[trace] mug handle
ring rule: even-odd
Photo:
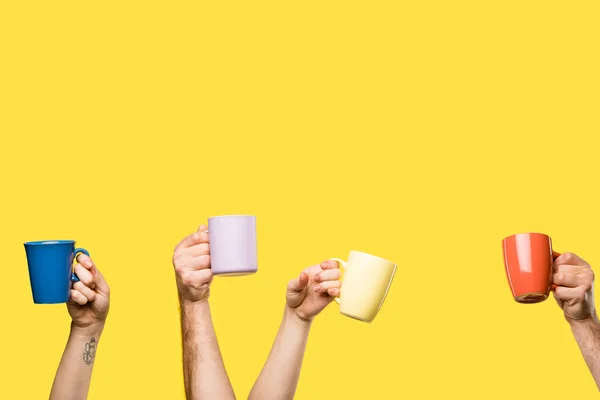
[[[553,275],[554,273],[554,262],[560,255],[561,257],[561,253],[555,252],[557,251],[552,251],[553,265]],[[559,286],[557,285],[552,283],[551,285],[551,289],[549,290],[554,291]]]
[[[341,271],[342,270],[342,277],[344,273],[346,268],[346,262],[340,259],[336,258],[332,258],[328,261],[336,261],[339,267]],[[340,297],[333,297],[333,298],[338,305],[340,304]],[[342,280],[340,277],[340,281]]]
[[[89,257],[90,255],[88,251],[83,248],[76,248],[74,251],[74,259],[76,262],[78,254],[84,254],[88,256]],[[74,283],[79,281],[79,279],[75,273],[76,272],[72,271],[71,280]]]

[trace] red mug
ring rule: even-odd
[[[502,240],[505,269],[513,297],[518,303],[537,303],[547,299],[551,290],[557,287],[551,283],[554,272],[554,260],[561,254],[553,251],[551,238],[547,235],[539,233],[521,233],[507,237]]]

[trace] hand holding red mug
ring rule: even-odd
[[[557,286],[554,290],[554,297],[564,313],[565,318],[570,322],[591,318],[595,318],[595,310],[593,294],[593,290],[594,274],[589,264],[584,260],[578,256],[572,253],[564,253],[556,258],[554,265],[553,286]]]
[[[522,233],[507,237],[503,241],[503,249],[506,272],[513,296],[516,301],[522,303],[535,303],[545,300],[552,289],[559,305],[563,310],[568,321],[584,319],[594,315],[593,288],[594,275],[588,263],[579,257],[572,253],[561,254],[553,251],[551,237],[540,233]]]

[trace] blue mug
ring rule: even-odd
[[[79,280],[73,271],[73,262],[78,254],[82,253],[89,256],[89,254],[85,249],[79,248],[75,248],[75,241],[71,240],[56,240],[54,241],[37,241],[24,243],[28,263],[29,275],[34,303],[39,304],[49,304],[64,303],[68,302],[72,283]]]

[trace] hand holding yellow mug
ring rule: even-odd
[[[331,259],[344,268],[340,296],[334,300],[340,305],[340,314],[366,322],[372,322],[382,306],[390,287],[396,270],[397,265],[389,261],[369,254],[351,250],[347,262],[336,258]]]

